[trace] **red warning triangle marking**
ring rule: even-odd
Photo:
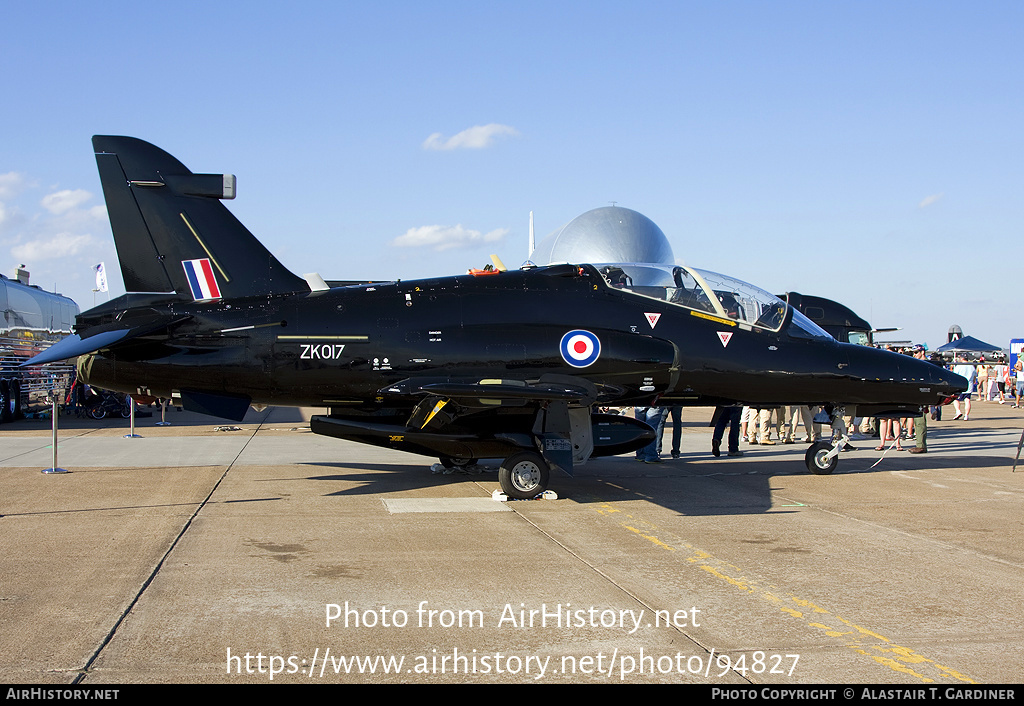
[[[645,317],[653,330],[656,325],[661,315],[660,313],[646,313],[645,311]]]
[[[717,332],[723,346],[723,348],[727,346],[730,341],[733,334],[732,332]]]

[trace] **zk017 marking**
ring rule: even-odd
[[[341,357],[346,344],[300,344],[302,349],[300,359],[321,360],[339,360]]]

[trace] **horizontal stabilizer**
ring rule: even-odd
[[[122,329],[102,332],[84,339],[77,334],[70,335],[34,357],[23,363],[19,367],[39,365],[65,360],[96,351],[110,346],[124,339],[131,333],[131,329]]]
[[[151,318],[138,325],[127,328],[110,328],[109,324],[90,328],[89,331],[100,330],[83,338],[78,334],[72,334],[19,366],[20,367],[39,365],[65,360],[104,349],[143,336],[149,336],[168,329],[192,317],[183,316]]]

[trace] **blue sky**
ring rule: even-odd
[[[93,304],[91,265],[106,261],[114,297],[122,291],[90,143],[92,134],[128,134],[160,145],[195,171],[236,173],[239,197],[227,205],[293,272],[318,271],[328,279],[402,279],[460,273],[497,253],[511,267],[526,258],[528,213],[534,210],[538,239],[590,208],[616,203],[647,215],[665,231],[679,261],[741,278],[773,292],[796,291],[840,300],[877,327],[903,327],[884,338],[943,344],[950,324],[999,346],[1024,335],[1021,279],[1024,165],[1024,4],[1017,2],[320,2],[28,3],[0,0],[4,108],[0,115],[0,272],[25,262],[36,284],[68,294],[85,309]]]

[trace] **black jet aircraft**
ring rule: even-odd
[[[779,297],[805,315],[838,340],[863,345],[874,345],[874,333],[896,332],[900,328],[875,328],[843,304],[823,297],[804,295],[794,292],[787,292]]]
[[[967,387],[963,378],[915,358],[838,342],[780,298],[731,278],[691,268],[640,264],[568,264],[420,280],[328,286],[318,275],[297,276],[284,267],[220,202],[236,195],[233,175],[195,174],[167,152],[130,137],[95,136],[93,144],[127,294],[78,315],[75,334],[28,363],[40,364],[77,356],[81,380],[106,389],[179,399],[185,408],[240,421],[249,405],[317,406],[329,411],[310,420],[315,433],[441,458],[445,464],[463,464],[479,458],[503,458],[498,477],[506,494],[532,498],[547,487],[552,466],[568,472],[591,457],[631,452],[653,440],[653,430],[637,420],[594,411],[604,405],[828,404],[857,404],[862,414],[909,414],[926,404],[940,404]],[[818,474],[832,471],[842,440],[809,449],[807,465]]]

